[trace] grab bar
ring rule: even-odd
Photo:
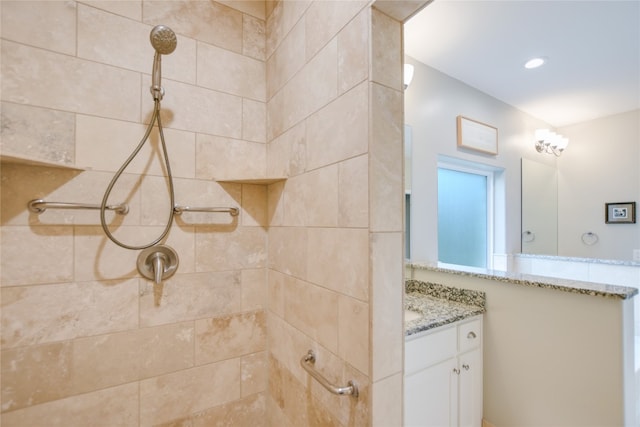
[[[174,212],[176,215],[180,215],[184,212],[212,212],[216,213],[221,212],[225,212],[230,213],[231,216],[237,216],[239,213],[239,209],[232,207],[226,208],[228,207],[197,207],[174,205]]]
[[[327,390],[334,394],[341,395],[350,395],[357,398],[359,394],[356,383],[351,380],[347,382],[348,386],[341,387],[333,385],[316,370],[314,365],[315,365],[316,358],[313,350],[308,350],[308,353],[299,361],[302,367]]]
[[[90,209],[97,210],[101,209],[101,205],[76,203],[54,202],[47,202],[41,199],[35,199],[28,202],[27,204],[29,211],[38,214],[45,212],[47,208],[56,209]],[[129,209],[128,205],[125,203],[114,205],[107,205],[105,209],[114,211],[123,215],[128,213]]]

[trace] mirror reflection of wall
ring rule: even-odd
[[[531,254],[557,255],[558,235],[558,195],[557,172],[555,167],[523,158],[522,165],[522,253]]]

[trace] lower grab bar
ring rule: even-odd
[[[352,380],[348,381],[347,386],[341,387],[333,385],[315,369],[315,364],[316,358],[313,350],[308,350],[308,353],[299,361],[302,367],[327,390],[334,394],[341,395],[350,395],[357,398],[359,394],[356,383]]]

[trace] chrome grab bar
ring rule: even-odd
[[[226,208],[228,207],[197,207],[174,205],[174,212],[176,215],[180,215],[184,212],[212,212],[216,213],[220,212],[225,213],[230,213],[231,216],[237,216],[239,213],[239,209],[232,207]]]
[[[45,212],[47,208],[56,209],[90,209],[97,210],[101,209],[101,205],[97,204],[68,203],[60,202],[47,202],[41,199],[35,199],[28,202],[27,204],[29,211],[38,214]],[[111,210],[123,215],[128,213],[129,209],[128,205],[125,203],[114,205],[108,205],[104,208]]]
[[[334,394],[341,395],[350,395],[357,398],[359,394],[356,383],[352,380],[348,381],[347,386],[341,387],[333,385],[316,370],[314,365],[315,365],[316,358],[313,350],[308,350],[308,353],[299,361],[302,367],[327,390]]]

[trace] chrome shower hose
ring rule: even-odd
[[[155,98],[152,118],[142,139],[136,148],[114,175],[105,192],[100,207],[100,218],[102,229],[110,240],[122,248],[133,250],[141,250],[156,245],[166,237],[171,227],[174,217],[175,196],[174,191],[173,179],[169,162],[168,154],[163,132],[160,115],[160,100]],[[118,240],[109,230],[106,222],[105,213],[107,207],[108,199],[113,189],[114,185],[131,162],[137,155],[148,139],[153,128],[154,122],[157,122],[165,164],[167,175],[170,202],[169,217],[166,225],[161,235],[151,242],[143,245],[128,245]]]

